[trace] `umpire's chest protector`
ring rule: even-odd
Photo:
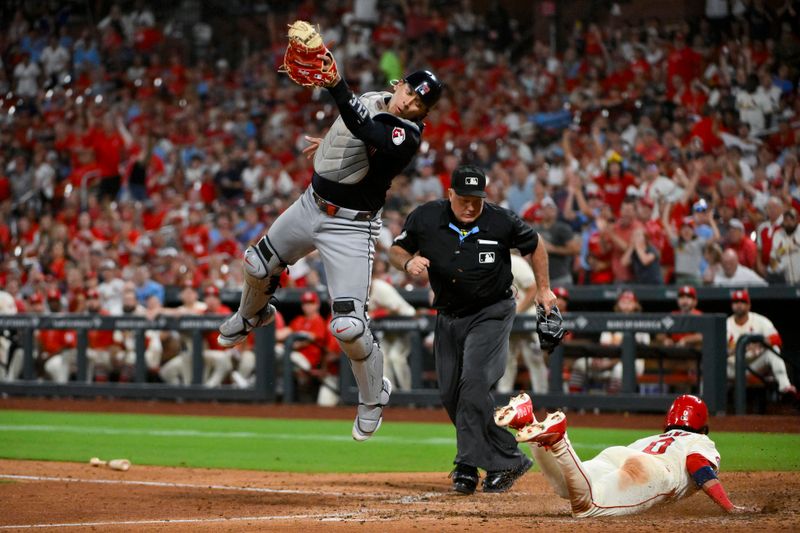
[[[325,179],[339,183],[348,184],[358,183],[365,177],[369,170],[369,164],[367,148],[364,142],[353,135],[344,122],[340,115],[328,131],[315,154],[314,161],[314,171]],[[386,98],[392,95],[388,92],[370,92],[358,97],[372,116],[378,113],[386,111]]]

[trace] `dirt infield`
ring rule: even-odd
[[[723,531],[751,530],[784,531],[795,529],[800,521],[800,477],[793,473],[726,473],[722,477],[735,502],[766,507],[762,513],[745,516],[725,516],[707,497],[697,494],[678,503],[651,510],[638,516],[576,521],[570,517],[568,505],[551,491],[540,473],[528,473],[508,494],[477,494],[467,497],[451,494],[446,473],[398,474],[309,475],[244,471],[152,467],[135,465],[127,472],[93,468],[86,464],[22,461],[0,461],[0,498],[3,502],[0,530],[34,527],[39,530],[148,531],[190,532],[199,531],[393,531],[397,532],[527,531],[546,527],[550,530],[593,531],[610,528],[631,531]]]
[[[577,532],[623,528],[629,531],[669,531],[702,529],[706,531],[794,530],[800,522],[800,476],[796,473],[722,473],[722,478],[735,503],[761,506],[763,513],[746,516],[726,516],[702,494],[637,516],[576,521],[570,517],[568,504],[553,493],[539,472],[532,472],[523,477],[510,493],[497,495],[477,493],[469,498],[451,493],[447,473],[305,474],[158,467],[134,465],[127,473],[72,463],[0,460],[0,531],[13,529],[120,531],[355,531],[438,532],[535,530],[542,527]],[[189,403],[104,400],[0,398],[0,409],[30,409],[56,411],[113,412],[283,418],[352,418],[353,407],[332,408],[201,402]],[[735,417],[716,417],[710,424],[715,431],[776,431],[800,433],[800,417]],[[570,413],[571,426],[600,427],[658,428],[663,423],[663,416],[617,415],[585,415]],[[448,422],[442,409],[389,409],[386,421]]]

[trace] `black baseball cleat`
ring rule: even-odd
[[[523,456],[523,462],[517,467],[513,469],[501,471],[489,471],[483,481],[483,492],[488,493],[501,493],[510,490],[517,479],[523,475],[532,467],[533,463],[527,456]]]
[[[453,491],[466,495],[470,495],[475,492],[479,478],[477,467],[461,464],[457,464],[449,476],[452,480]]]

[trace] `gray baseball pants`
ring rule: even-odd
[[[328,287],[332,300],[348,297],[367,302],[371,280],[372,265],[375,251],[375,243],[381,228],[380,214],[370,221],[356,221],[322,213],[314,201],[310,186],[298,200],[276,219],[268,231],[267,236],[282,262],[291,265],[317,248],[320,253],[327,279]]]
[[[268,231],[267,238],[282,263],[291,265],[315,249],[319,251],[325,272],[331,301],[352,300],[356,302],[355,313],[365,323],[365,332],[362,339],[348,345],[340,341],[340,345],[351,361],[362,402],[373,405],[378,403],[383,377],[383,355],[374,343],[365,314],[367,306],[376,241],[381,228],[380,211],[370,220],[352,220],[344,217],[352,211],[341,209],[342,216],[331,216],[321,212],[314,200],[312,187],[308,187],[301,197],[276,219]],[[376,352],[365,358],[371,352]]]

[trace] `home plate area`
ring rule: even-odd
[[[483,531],[535,530],[544,526],[580,531],[622,526],[630,531],[661,531],[702,528],[706,531],[757,529],[790,530],[800,523],[796,502],[800,500],[800,478],[788,473],[723,473],[724,481],[735,501],[764,507],[763,513],[747,516],[726,516],[706,497],[699,495],[635,516],[577,521],[571,518],[568,504],[551,491],[541,474],[532,471],[521,479],[510,493],[461,496],[451,492],[447,473],[308,474],[158,467],[134,465],[128,472],[95,469],[85,464],[0,460],[1,530],[90,531],[322,531],[465,531],[479,528]]]

